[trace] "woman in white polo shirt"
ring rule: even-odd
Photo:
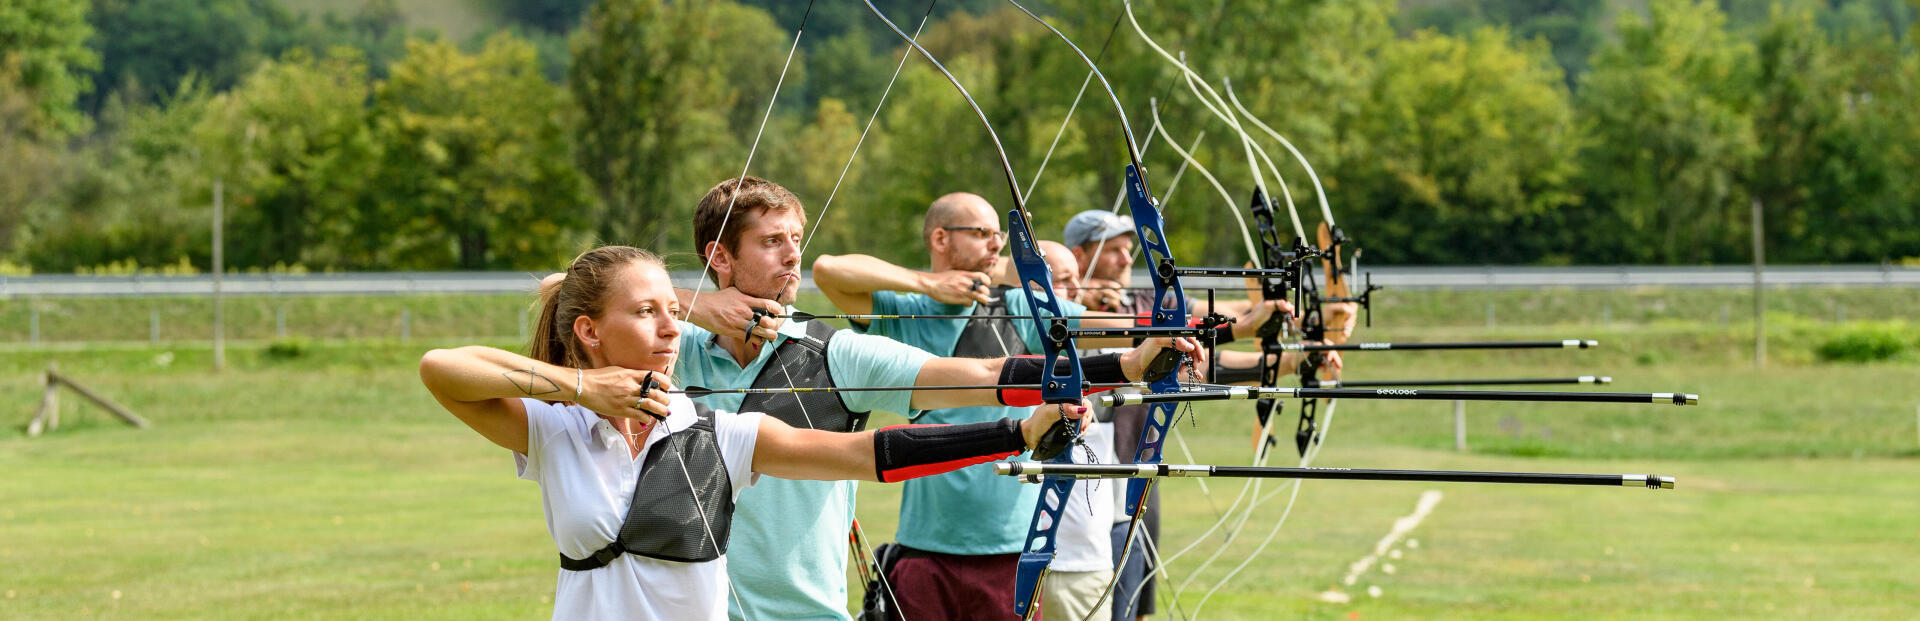
[[[729,594],[724,555],[734,496],[761,474],[791,479],[897,481],[1010,457],[1034,446],[1061,415],[1060,407],[1042,407],[1031,419],[962,425],[899,427],[851,434],[797,429],[762,414],[710,411],[677,394],[666,383],[676,356],[678,303],[661,262],[650,252],[610,245],[580,255],[562,278],[542,284],[542,314],[528,357],[482,345],[429,351],[421,362],[422,381],[442,406],[486,439],[515,453],[520,476],[540,483],[548,526],[561,557],[554,613],[555,619],[725,619]],[[1085,407],[1067,406],[1068,418],[1079,418]]]

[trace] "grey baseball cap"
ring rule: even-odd
[[[1070,248],[1107,240],[1120,235],[1134,233],[1135,226],[1133,220],[1128,216],[1121,216],[1109,211],[1098,209],[1090,209],[1077,214],[1064,226],[1062,242]]]

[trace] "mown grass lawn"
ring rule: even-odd
[[[1681,477],[1677,490],[1309,482],[1272,542],[1198,611],[1202,618],[1535,617],[1583,616],[1912,618],[1920,607],[1920,482],[1913,365],[1778,364],[1763,374],[1713,346],[1719,335],[1602,333],[1613,349],[1511,355],[1374,357],[1352,363],[1355,377],[1612,374],[1618,390],[1702,392],[1702,406],[1469,406],[1469,454],[1454,453],[1449,404],[1345,401],[1333,421],[1324,466],[1592,472],[1651,472]],[[204,347],[18,349],[0,355],[0,400],[14,413],[0,439],[0,608],[8,618],[534,618],[549,614],[555,567],[534,485],[514,479],[510,459],[434,407],[415,377],[413,363],[430,341],[310,343],[291,357],[271,357],[260,342],[235,347],[229,372],[210,375]],[[49,360],[153,420],[154,429],[136,432],[66,396],[65,425],[49,436],[28,440],[19,430],[40,395],[35,374]],[[1191,615],[1208,589],[1264,541],[1288,499],[1267,482],[1263,502],[1212,565],[1198,565],[1224,542],[1219,534],[1168,566],[1175,585],[1192,577],[1176,608]],[[1244,403],[1207,405],[1178,427],[1198,462],[1246,463],[1251,418]],[[1165,481],[1165,553],[1184,547],[1232,502],[1241,482],[1221,479],[1204,496],[1194,480]],[[1428,488],[1445,497],[1402,546],[1391,575],[1378,565],[1348,586],[1339,582]],[[862,521],[876,541],[890,538],[899,488],[869,483],[862,488]],[[1333,586],[1353,598],[1342,605],[1320,599]],[[1644,357],[1659,342],[1667,358]]]

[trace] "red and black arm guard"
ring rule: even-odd
[[[1027,450],[1018,420],[1002,419],[992,422],[952,425],[895,425],[878,430],[874,436],[874,453],[878,481],[895,482],[954,471],[966,467],[1012,457]]]
[[[1036,386],[1043,380],[1045,363],[1041,356],[1026,355],[1006,358],[998,379],[1001,385]],[[1090,384],[1117,384],[1130,382],[1125,376],[1118,353],[1088,356],[1081,359],[1084,380]],[[997,391],[997,396],[1001,404],[1012,407],[1024,407],[1037,406],[1043,403],[1040,389],[1034,388],[1004,388]],[[1087,388],[1086,395],[1112,389],[1111,387]]]

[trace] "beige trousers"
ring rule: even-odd
[[[1068,572],[1055,571],[1049,572],[1042,586],[1041,608],[1044,615],[1049,620],[1075,621],[1088,617],[1091,609],[1100,600],[1113,576],[1112,570]],[[1105,619],[1111,617],[1110,613],[1092,616],[1096,619]]]

